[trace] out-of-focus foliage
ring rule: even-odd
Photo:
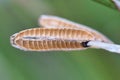
[[[120,11],[120,0],[92,0],[94,1],[104,5],[110,8],[116,9],[116,10]]]
[[[95,29],[96,29],[101,32],[107,36],[116,43],[120,44],[120,30],[120,13],[116,11],[98,4],[90,0],[68,0],[70,1],[64,0],[0,0],[0,80],[120,80],[120,54],[116,54],[105,51],[104,50],[90,49],[83,51],[73,51],[45,52],[28,52],[22,51],[12,47],[10,44],[9,37],[13,34],[22,30],[30,28],[39,27],[37,21],[40,15],[44,14],[55,15],[63,17],[74,21],[80,23],[90,26]]]
[[[111,8],[116,9],[117,9],[113,1],[111,0],[92,0],[94,1],[104,5]]]

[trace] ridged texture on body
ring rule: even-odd
[[[28,40],[18,40],[16,41],[17,45],[21,46],[21,50],[22,48],[26,50],[37,51],[48,51],[55,50],[53,51],[60,50],[79,50],[84,49],[84,48],[80,42],[74,41],[60,40],[42,40],[38,41]]]
[[[80,29],[82,29],[92,34],[95,38],[95,40],[104,42],[108,43],[112,43],[112,41],[111,41],[102,34],[98,32],[97,31],[90,28],[86,26],[79,24],[73,22],[65,19],[64,18],[60,18],[55,16],[44,15],[40,17],[39,20],[39,24],[43,26],[44,27],[49,28],[53,27],[51,28],[63,28],[61,27],[66,28]]]
[[[31,28],[33,29],[28,29],[20,32],[16,34],[11,37],[11,42],[14,47],[24,50],[37,51],[43,51],[58,50],[78,50],[78,49],[80,50],[85,48],[81,43],[86,41],[95,40],[94,36],[90,33],[83,30],[72,29],[60,28]]]

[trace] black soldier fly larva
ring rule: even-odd
[[[83,47],[82,42],[84,42],[88,41],[93,40],[95,39],[93,35],[90,33],[83,30],[72,29],[62,28],[34,28],[30,29],[24,30],[12,36],[11,37],[11,42],[13,46],[19,48],[23,50],[38,51],[43,51],[58,50],[73,50],[84,49],[84,45]]]

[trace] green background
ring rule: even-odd
[[[82,51],[69,51],[63,52],[65,51],[47,52],[28,52],[22,51],[12,47],[9,39],[11,35],[17,32],[25,29],[39,27],[38,24],[38,19],[40,15],[44,14],[55,15],[66,18],[73,21],[90,26],[95,29],[101,32],[111,39],[114,43],[120,44],[120,13],[117,11],[104,6],[94,2],[91,0],[0,0],[0,80],[120,80],[120,54],[113,53],[98,49],[89,49]]]

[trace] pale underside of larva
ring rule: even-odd
[[[88,27],[84,25],[73,22],[66,19],[55,16],[46,15],[42,15],[41,17],[40,15],[39,21],[39,25],[40,25],[47,28],[67,28],[78,29],[83,30],[92,34],[95,38],[95,40],[107,43],[114,43],[102,34],[95,30]]]
[[[11,36],[11,43],[13,46],[22,50],[31,51],[47,51],[64,50],[82,50],[87,48],[82,45],[83,42],[92,41],[90,40],[94,41],[95,39],[95,37],[90,33],[86,31],[78,29],[74,29],[62,28],[34,28],[30,29],[24,30]]]

